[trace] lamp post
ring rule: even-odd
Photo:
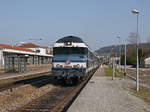
[[[137,63],[136,70],[136,90],[139,91],[139,62],[138,49],[139,45],[138,38],[138,19],[140,11],[136,10],[133,10],[131,11],[132,13],[137,15],[137,28],[136,41],[136,48],[137,58],[136,56],[137,60],[136,58]]]
[[[121,57],[121,44],[119,47],[119,54],[118,52],[119,56],[118,54],[119,58],[119,68],[118,69],[120,73],[121,60],[120,61]],[[119,36],[116,37],[119,39],[119,43],[121,38],[120,36]]]
[[[112,75],[112,80],[114,80],[115,68],[114,66],[116,65],[113,63],[115,63],[115,59],[113,58],[115,58],[114,53],[113,49],[114,50],[113,46],[111,50],[112,63],[113,74]]]

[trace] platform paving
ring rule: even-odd
[[[34,70],[36,71],[32,71],[20,73],[6,73],[0,74],[0,80],[10,78],[24,76],[29,76],[29,75],[41,73],[46,72],[50,72],[50,70]]]
[[[70,107],[67,112],[150,112],[150,105],[137,97],[134,96],[129,93],[130,92],[125,89],[126,86],[128,86],[130,82],[131,84],[131,80],[126,79],[116,78],[113,80],[112,81],[111,77],[106,77],[103,68],[99,68],[89,82],[81,92],[80,94],[74,102]]]
[[[50,70],[51,69],[46,69],[44,70],[37,70],[31,71],[20,73],[6,73],[0,74],[0,85],[11,83],[16,81],[23,80],[31,78],[38,77],[45,74],[49,75],[51,73]]]

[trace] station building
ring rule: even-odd
[[[6,72],[22,72],[26,71],[29,66],[37,66],[47,64],[51,64],[52,55],[52,51],[48,49],[50,48],[48,47],[41,47],[35,44],[29,43],[25,43],[27,44],[23,44],[20,46],[15,46],[4,44],[0,44],[0,68],[4,70]]]

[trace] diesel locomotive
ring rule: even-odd
[[[71,83],[78,82],[82,80],[86,77],[87,77],[88,73],[92,70],[98,67],[100,63],[99,59],[98,58],[91,50],[88,46],[81,38],[74,36],[68,36],[60,39],[55,42],[53,48],[53,56],[54,54],[52,61],[52,73],[54,74],[55,78],[59,80],[63,80],[66,83]]]

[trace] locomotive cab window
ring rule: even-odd
[[[79,47],[55,47],[54,49],[54,53],[53,51],[54,55],[62,55],[66,54],[64,55],[68,54],[66,55],[71,54],[69,55],[75,54],[79,54],[83,55],[87,54],[88,50],[87,48]]]

